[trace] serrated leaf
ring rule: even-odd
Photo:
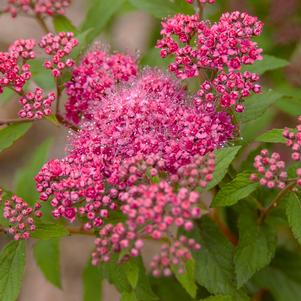
[[[264,55],[264,56],[263,60],[259,61],[257,61],[252,65],[245,66],[243,69],[245,72],[245,70],[256,73],[261,74],[265,73],[265,72],[281,68],[286,67],[289,63],[288,61],[283,59],[268,55]]]
[[[284,250],[278,251],[276,256],[273,260],[270,266],[256,274],[253,280],[256,285],[262,288],[269,290],[273,297],[274,301],[296,301],[300,299],[301,293],[301,258],[300,254],[299,254]]]
[[[20,293],[25,266],[25,242],[23,241],[18,242],[14,241],[7,245],[3,248],[0,254],[0,301],[15,301]]]
[[[192,14],[194,13],[193,7],[183,1],[179,0],[177,0],[173,2],[169,0],[129,0],[130,3],[135,7],[141,10],[143,10],[151,14],[157,18],[162,18],[177,14],[177,13]]]
[[[211,207],[218,207],[231,206],[235,204],[240,200],[245,198],[251,194],[258,187],[258,183],[254,183],[249,180],[251,172],[244,172],[239,174],[230,182],[223,186],[218,192],[211,205]]]
[[[268,131],[261,135],[256,138],[256,141],[260,142],[273,143],[286,143],[286,139],[283,136],[283,129],[275,129]]]
[[[265,113],[268,108],[283,96],[282,94],[273,90],[269,90],[259,95],[258,94],[250,96],[245,102],[245,111],[242,113],[237,114],[237,116],[238,120],[242,123],[251,122],[249,121],[255,120],[259,118]]]
[[[67,17],[63,15],[56,15],[52,17],[53,23],[56,32],[72,32],[76,34],[77,33],[77,29]]]
[[[290,227],[296,240],[301,244],[301,201],[299,197],[296,193],[291,192],[286,198],[286,213]]]
[[[96,267],[91,264],[91,259],[89,258],[88,262],[84,268],[82,278],[83,276],[83,284],[84,296],[83,301],[101,301],[102,299],[102,275],[100,271],[99,267]]]
[[[30,204],[34,204],[39,197],[36,190],[36,186],[34,178],[39,171],[42,166],[48,158],[49,151],[52,144],[52,139],[47,139],[34,151],[32,156],[26,166],[19,170],[16,176],[15,187],[16,194],[21,197],[25,200]]]
[[[36,262],[39,267],[47,280],[55,286],[61,289],[61,279],[60,264],[60,260],[59,239],[53,239],[44,241],[43,240],[36,242],[33,249]]]
[[[255,273],[269,264],[273,257],[277,246],[277,238],[275,229],[266,223],[261,225],[257,223],[257,215],[255,209],[245,209],[244,212],[240,212],[239,225],[238,223],[239,231],[239,243],[235,251],[234,262],[238,288],[245,284]]]
[[[91,30],[87,37],[87,44],[91,43],[101,32],[113,16],[125,2],[125,0],[115,0],[113,5],[111,1],[103,0],[91,0],[90,3],[90,7],[82,24],[80,28],[80,32],[84,32],[88,30]]]
[[[26,123],[20,123],[14,124],[7,126],[4,128],[0,129],[0,152],[1,152],[9,147],[17,140],[21,137],[31,128],[32,124],[33,123],[24,122]]]
[[[231,296],[225,296],[220,295],[216,296],[212,296],[205,299],[201,299],[200,301],[234,301]]]
[[[173,273],[174,271],[175,276],[179,282],[183,287],[189,294],[192,298],[195,298],[196,296],[197,290],[197,286],[195,282],[195,263],[194,259],[187,261],[185,271],[183,274],[179,274],[177,268],[178,267],[172,267]]]
[[[138,301],[137,297],[136,296],[135,292],[125,292],[123,293],[122,293],[120,301]]]
[[[215,186],[223,179],[226,174],[231,163],[234,159],[241,148],[241,146],[236,146],[232,147],[227,147],[220,149],[215,152],[216,158],[216,162],[215,169],[213,177],[213,180],[207,185],[206,190],[210,190],[211,189]]]
[[[44,223],[36,222],[36,230],[30,235],[33,237],[42,240],[46,240],[63,237],[67,236],[70,234],[67,228],[64,227],[64,226],[57,223],[57,224]]]
[[[196,280],[200,285],[205,287],[211,294],[223,294],[232,296],[235,301],[244,301],[249,299],[243,290],[237,290],[234,278],[235,278],[233,264],[233,247],[212,221],[207,217],[203,217],[199,223],[199,228],[194,230],[193,238],[201,244],[201,250],[195,253],[194,255],[196,262]]]
[[[133,259],[131,259],[123,265],[123,267],[125,271],[125,273],[129,282],[132,287],[132,288],[136,288],[139,278],[139,267],[137,261]]]

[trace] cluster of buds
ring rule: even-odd
[[[54,101],[55,101],[56,97],[55,93],[54,92],[50,92],[47,96],[44,96],[44,91],[40,88],[36,88],[34,92],[29,92],[25,94],[22,98],[20,98],[19,102],[23,107],[19,112],[18,114],[20,118],[33,119],[40,119],[44,116],[49,116],[51,113],[51,106]]]
[[[35,231],[36,227],[35,228],[34,217],[38,218],[42,216],[42,212],[39,210],[41,206],[39,202],[35,204],[34,208],[31,208],[23,199],[19,197],[14,195],[10,200],[6,200],[4,204],[3,217],[8,220],[10,227],[8,231],[11,235],[13,235],[15,240],[25,240],[29,238],[31,232]]]
[[[52,75],[55,77],[59,77],[64,69],[73,67],[75,63],[74,60],[69,57],[74,49],[78,44],[78,40],[74,37],[74,33],[70,32],[61,32],[57,35],[50,33],[41,38],[39,45],[44,50],[47,55],[51,56],[51,59],[45,61],[44,66],[47,70],[48,69],[52,70]]]
[[[202,83],[195,99],[196,106],[205,106],[206,110],[210,111],[214,108],[220,106],[223,108],[235,107],[236,112],[244,112],[243,100],[252,94],[252,92],[257,94],[261,92],[261,86],[256,83],[259,79],[259,75],[247,71],[243,73],[237,72],[228,72],[230,73],[221,72],[214,80],[210,81],[206,81]]]
[[[87,53],[84,57],[79,65],[73,68],[71,81],[66,83],[66,92],[69,97],[66,106],[66,114],[68,119],[77,124],[78,124],[83,116],[87,119],[91,119],[92,117],[91,111],[89,108],[93,102],[100,102],[103,98],[117,84],[128,81],[136,77],[138,68],[134,59],[130,56],[119,53],[111,55],[104,51],[97,49]]]
[[[256,182],[257,180],[263,186],[265,186],[270,189],[275,188],[283,189],[286,187],[286,183],[288,176],[286,170],[286,166],[285,162],[281,160],[280,154],[275,152],[270,156],[268,150],[262,150],[260,154],[255,157],[254,166],[257,170],[258,174],[253,173],[250,177],[251,180]]]
[[[99,237],[95,241],[96,246],[95,250],[92,254],[92,264],[97,265],[103,262],[108,262],[111,258],[112,254],[117,253],[121,253],[125,255],[119,260],[125,261],[130,257],[128,256],[136,257],[140,254],[140,250],[142,249],[144,244],[142,240],[137,238],[137,234],[133,231],[129,230],[127,226],[121,223],[115,224],[117,225],[108,224],[102,228],[99,232]]]
[[[179,78],[183,79],[198,76],[200,68],[207,68],[221,70],[227,67],[230,71],[240,69],[242,64],[252,64],[257,60],[263,59],[261,55],[262,49],[257,48],[257,43],[252,41],[251,39],[261,34],[263,24],[256,17],[252,17],[245,13],[234,12],[223,14],[219,21],[211,26],[206,22],[201,21],[197,15],[191,16],[183,15],[179,14],[167,20],[162,23],[163,28],[161,32],[163,39],[158,41],[157,47],[161,49],[161,56],[164,58],[171,54],[175,55],[175,62],[170,65],[170,70],[176,74]],[[178,37],[175,40],[174,36]],[[196,44],[196,47],[191,46]]]
[[[191,250],[199,251],[201,247],[194,239],[189,239],[184,236],[180,236],[179,240],[174,241],[171,245],[167,244],[163,244],[161,248],[160,253],[153,258],[150,264],[152,271],[153,277],[158,277],[162,276],[168,277],[172,275],[172,270],[176,269],[178,274],[182,274],[185,273],[186,265],[187,261],[189,261],[192,257]]]
[[[44,17],[46,16],[61,15],[65,15],[65,9],[71,4],[71,0],[6,0],[7,3],[3,11],[12,15],[12,17],[16,17],[19,13],[23,13],[29,15],[40,15]]]
[[[283,137],[287,139],[287,140],[286,144],[291,148],[292,152],[292,156],[291,156],[294,161],[300,161],[301,159],[301,116],[299,116],[298,121],[299,123],[296,128],[296,131],[292,131],[286,127],[283,132]]]

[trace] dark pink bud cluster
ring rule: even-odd
[[[44,91],[40,88],[36,88],[33,92],[29,92],[24,95],[19,101],[19,102],[23,107],[19,112],[18,114],[20,118],[33,119],[40,119],[44,116],[49,116],[51,113],[51,106],[54,101],[55,101],[56,97],[56,96],[54,92],[50,92],[47,96],[44,96]]]
[[[194,239],[189,239],[184,236],[180,236],[179,240],[174,241],[171,245],[167,244],[163,244],[161,248],[160,253],[153,258],[150,264],[152,271],[153,277],[159,277],[163,276],[168,277],[172,275],[173,268],[177,270],[177,273],[181,274],[185,273],[186,265],[187,261],[192,260],[191,250],[198,251],[202,248]]]
[[[230,73],[221,72],[214,80],[210,81],[206,81],[202,83],[195,99],[196,106],[204,105],[206,110],[211,111],[215,107],[221,106],[223,108],[235,107],[236,112],[243,112],[244,108],[243,103],[244,99],[249,96],[253,93],[257,94],[261,92],[261,86],[257,82],[259,79],[259,75],[247,71],[243,73],[237,72],[228,72]]]
[[[35,46],[35,41],[31,39],[25,40],[21,39],[14,42],[10,47],[8,52],[0,52],[0,93],[2,93],[5,87],[9,87],[13,89],[17,92],[21,92],[23,88],[26,83],[31,77],[30,66],[27,61],[35,58],[35,53],[33,49]]]
[[[234,12],[223,14],[218,23],[212,25],[200,20],[198,16],[177,15],[162,22],[163,28],[161,32],[163,39],[158,41],[157,47],[161,49],[161,56],[164,58],[171,54],[175,55],[175,62],[170,65],[170,70],[176,74],[181,79],[198,76],[200,68],[211,68],[221,70],[227,67],[230,71],[240,69],[242,64],[252,64],[257,60],[262,60],[261,52],[263,50],[257,47],[257,43],[252,41],[251,39],[261,34],[263,23],[256,18],[244,13]]]
[[[11,17],[16,17],[19,13],[23,13],[31,15],[38,14],[44,16],[50,16],[58,14],[65,15],[65,9],[71,4],[71,0],[7,0],[6,6],[3,11],[9,13],[13,16]]]
[[[202,156],[196,155],[189,164],[182,166],[178,169],[177,174],[171,176],[171,180],[176,183],[182,187],[189,187],[193,189],[198,187],[205,188],[210,181],[212,181],[215,168],[215,153],[210,153],[206,156]]]
[[[41,206],[38,202],[32,209],[21,197],[14,196],[9,200],[5,201],[3,212],[3,217],[9,221],[10,227],[8,232],[13,235],[15,240],[20,240],[25,239],[25,240],[29,238],[31,232],[35,231],[36,227],[35,226],[34,217],[41,217],[43,213],[39,210]]]
[[[287,140],[286,144],[290,147],[292,151],[292,155],[291,156],[294,161],[300,161],[301,159],[301,116],[299,116],[298,119],[299,124],[297,125],[296,130],[297,131],[291,131],[290,129],[286,128],[284,129],[283,134],[283,135]]]
[[[85,55],[80,64],[73,69],[71,81],[66,84],[66,92],[69,97],[66,106],[66,110],[67,118],[77,124],[78,124],[82,116],[91,119],[91,113],[88,109],[92,102],[98,102],[117,84],[121,82],[125,82],[137,76],[137,65],[134,59],[130,56],[118,53],[111,55],[101,50],[97,49],[89,52]]]
[[[250,179],[253,181],[258,181],[261,185],[271,189],[274,188],[284,189],[286,187],[286,183],[288,176],[286,170],[286,166],[285,162],[281,160],[280,154],[275,152],[270,156],[268,150],[262,150],[260,154],[255,157],[254,166],[257,170],[259,174],[251,174]]]
[[[78,44],[78,40],[74,37],[74,33],[70,32],[61,32],[57,35],[50,33],[41,38],[39,45],[44,50],[47,55],[51,56],[51,59],[45,61],[44,66],[47,70],[48,69],[52,70],[52,75],[55,77],[59,77],[64,69],[73,67],[75,63],[73,59],[69,58],[73,50]]]
[[[178,193],[174,193],[173,188],[166,182],[163,181],[158,184],[133,186],[127,191],[120,194],[119,198],[124,203],[121,207],[122,212],[127,218],[127,223],[130,229],[150,235],[154,239],[160,239],[171,226],[183,227],[186,231],[192,230],[193,226],[192,220],[200,217],[201,213],[200,209],[197,205],[199,201],[199,194],[196,192],[190,192],[185,188],[181,188]]]
[[[92,254],[92,264],[97,265],[103,262],[108,262],[111,258],[112,254],[117,253],[121,253],[125,255],[119,260],[125,261],[131,256],[135,257],[139,255],[142,248],[143,248],[144,244],[142,240],[137,238],[137,234],[133,231],[129,230],[127,226],[119,222],[117,225],[108,224],[102,228],[99,232],[99,237],[95,241],[96,248]]]

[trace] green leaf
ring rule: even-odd
[[[264,55],[264,59],[260,61],[256,61],[253,65],[249,65],[243,68],[243,70],[247,70],[251,72],[256,72],[254,73],[262,74],[268,71],[269,71],[285,67],[289,64],[289,62],[283,59],[268,55]]]
[[[269,90],[259,95],[253,95],[248,98],[245,102],[245,111],[236,115],[238,119],[241,123],[245,123],[257,119],[263,115],[269,107],[282,97],[282,94],[278,92],[271,90]]]
[[[8,102],[15,94],[13,90],[8,89],[4,89],[3,93],[1,93],[0,98],[0,102],[3,104]]]
[[[180,0],[175,0],[177,1],[173,2],[169,0],[129,0],[130,3],[138,9],[143,10],[149,13],[158,18],[162,18],[177,14],[177,13],[192,14],[194,13],[193,7],[190,5]]]
[[[31,60],[29,63],[33,81],[40,87],[46,90],[53,90],[55,87],[55,82],[53,77],[51,74],[51,72],[43,67],[44,61],[43,59],[34,59],[36,60]]]
[[[17,140],[21,137],[31,128],[32,124],[27,122],[25,123],[20,123],[9,125],[2,129],[0,129],[0,152],[1,152],[9,147]]]
[[[68,236],[70,234],[68,230],[62,225],[57,223],[56,224],[36,222],[36,229],[31,235],[32,237],[43,240],[46,240]]]
[[[56,15],[52,18],[54,26],[56,32],[72,32],[76,34],[77,33],[77,29],[76,28],[72,23],[66,16],[60,15]]]
[[[171,62],[173,61],[173,58],[171,57],[170,56],[164,59],[161,58],[160,54],[160,50],[156,48],[151,48],[145,53],[140,62],[141,66],[145,67],[146,66],[154,67],[158,67],[164,70],[166,70]]]
[[[92,265],[91,262],[91,258],[89,258],[88,262],[85,267],[83,271],[82,278],[83,276],[83,284],[84,296],[83,300],[86,301],[98,301],[102,300],[102,275],[99,268]]]
[[[234,159],[241,148],[241,146],[235,146],[233,147],[228,147],[222,148],[218,150],[215,152],[216,156],[216,165],[213,177],[213,179],[208,185],[205,190],[209,190],[211,189],[215,186],[223,179],[226,174],[231,163]]]
[[[200,243],[202,247],[200,251],[196,252],[194,255],[196,262],[196,280],[200,285],[205,287],[211,294],[223,294],[233,296],[234,301],[242,301],[249,300],[245,293],[241,290],[237,290],[235,281],[234,280],[235,276],[233,262],[233,247],[230,243],[220,231],[216,225],[207,217],[203,217],[199,223],[199,229],[196,229],[193,237]]]
[[[0,254],[0,301],[15,301],[20,293],[25,266],[25,242],[23,241],[18,242],[14,241],[7,245],[3,248]]]
[[[212,296],[205,299],[199,300],[202,301],[234,301],[231,296],[225,296],[220,295],[216,296]]]
[[[189,260],[186,264],[186,268],[184,273],[183,274],[179,274],[177,268],[178,267],[172,267],[172,269],[177,279],[193,299],[194,298],[196,297],[197,290],[197,286],[195,283],[195,263],[194,259],[191,260]]]
[[[87,39],[87,43],[91,43],[101,32],[110,20],[114,14],[118,11],[120,7],[124,4],[125,0],[114,0],[114,5],[111,1],[103,0],[91,0],[90,7],[80,29],[82,33],[83,32],[88,30],[93,29],[88,35]]]
[[[16,177],[15,186],[16,194],[21,197],[25,200],[31,205],[35,203],[39,196],[36,190],[36,186],[34,178],[39,171],[42,166],[48,158],[49,151],[52,144],[52,139],[47,139],[35,150],[31,158],[24,168],[23,168],[18,172]]]
[[[39,241],[35,244],[33,249],[36,262],[39,267],[47,280],[55,286],[61,289],[61,279],[60,264],[60,260],[59,239],[50,239],[52,240]]]
[[[125,273],[129,282],[132,287],[132,288],[136,288],[139,278],[139,267],[137,261],[133,259],[131,259],[124,264]]]
[[[270,291],[275,301],[295,301],[300,300],[301,292],[301,258],[300,254],[295,253],[283,250],[278,251],[276,256],[269,267],[268,267],[256,274],[254,278],[254,283],[261,288],[265,288]]]
[[[291,192],[286,198],[286,213],[290,227],[296,240],[301,244],[301,201],[299,197],[296,193]]]
[[[268,131],[256,138],[256,141],[260,142],[273,143],[286,143],[286,139],[283,136],[283,129],[275,129]]]
[[[221,188],[212,202],[211,207],[218,207],[231,206],[235,204],[240,200],[245,198],[251,194],[258,187],[258,183],[254,183],[249,180],[251,172],[244,172],[239,174],[229,183],[228,183]]]
[[[276,231],[269,225],[265,224],[259,225],[257,222],[257,215],[255,209],[245,209],[240,215],[238,227],[239,227],[239,243],[235,252],[234,260],[238,289],[249,280],[255,273],[269,264],[273,257],[276,249],[277,242]]]
[[[138,301],[138,300],[135,293],[133,292],[125,292],[123,293],[122,293],[120,301]]]

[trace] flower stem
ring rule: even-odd
[[[46,34],[50,32],[50,30],[47,25],[45,21],[40,14],[36,14],[35,18],[38,23],[42,29]]]

